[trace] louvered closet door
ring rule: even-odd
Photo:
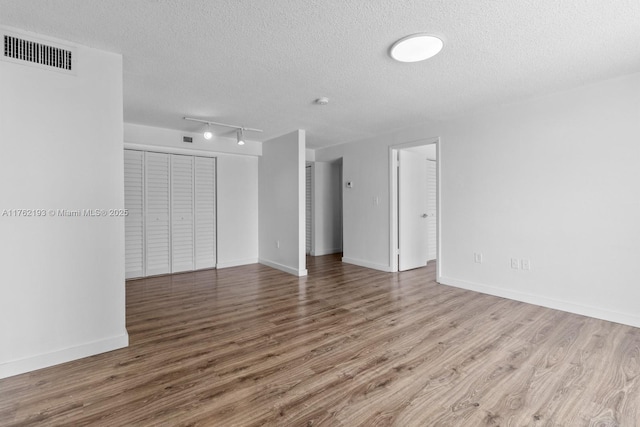
[[[311,193],[312,187],[312,170],[311,165],[307,165],[305,170],[306,174],[305,204],[306,218],[305,226],[306,244],[306,254],[310,254],[311,250],[312,242],[312,197]]]
[[[172,272],[190,271],[194,269],[194,157],[181,155],[171,155],[171,189],[172,200],[171,207],[172,211],[171,222],[172,226],[171,230],[172,236]]]
[[[167,154],[146,152],[146,161],[145,177],[146,189],[146,276],[170,273],[170,249],[171,245],[170,234],[170,156]]]
[[[215,159],[213,158],[195,157],[195,243],[195,268],[199,269],[212,268],[216,266],[216,183],[215,178],[216,174]]]
[[[144,276],[144,170],[144,152],[140,151],[124,150],[125,204],[128,214],[125,218],[125,275],[126,279]]]

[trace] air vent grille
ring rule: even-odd
[[[72,71],[73,58],[72,51],[20,38],[5,34],[4,37],[4,57],[12,59],[55,68],[61,70]]]

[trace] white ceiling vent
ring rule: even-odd
[[[46,41],[11,33],[3,32],[3,54],[2,59],[8,61],[18,63],[24,65],[30,65],[71,74],[75,74],[75,48],[67,46],[60,45]]]

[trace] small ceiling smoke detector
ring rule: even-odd
[[[329,102],[329,98],[325,97],[320,97],[314,101],[315,104],[320,105],[327,105]]]
[[[443,47],[443,41],[439,38],[435,36],[424,34],[413,34],[396,41],[391,47],[389,53],[392,58],[400,62],[416,62],[428,59],[439,53]]]

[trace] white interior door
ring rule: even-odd
[[[436,164],[435,160],[427,160],[427,227],[428,231],[427,235],[428,249],[428,255],[427,260],[430,261],[436,259],[437,241],[436,231],[437,229],[437,210],[436,206],[437,190],[437,185]]]
[[[428,258],[427,225],[427,167],[426,160],[423,155],[405,150],[399,150],[398,187],[398,221],[399,255],[399,270],[402,271],[425,266]]]
[[[177,155],[171,155],[171,202],[172,272],[190,271],[194,269],[194,176],[194,160],[193,156]]]
[[[306,243],[306,254],[311,254],[312,238],[312,197],[311,193],[312,187],[312,169],[311,165],[307,165],[305,170],[306,174],[305,206],[306,216],[305,214],[306,221],[305,225]]]
[[[124,150],[125,207],[129,213],[125,218],[125,279],[144,276],[144,216],[144,151]]]
[[[146,276],[170,273],[171,267],[170,260],[171,256],[170,191],[170,158],[168,154],[147,152],[146,157],[145,185],[146,207]]]

